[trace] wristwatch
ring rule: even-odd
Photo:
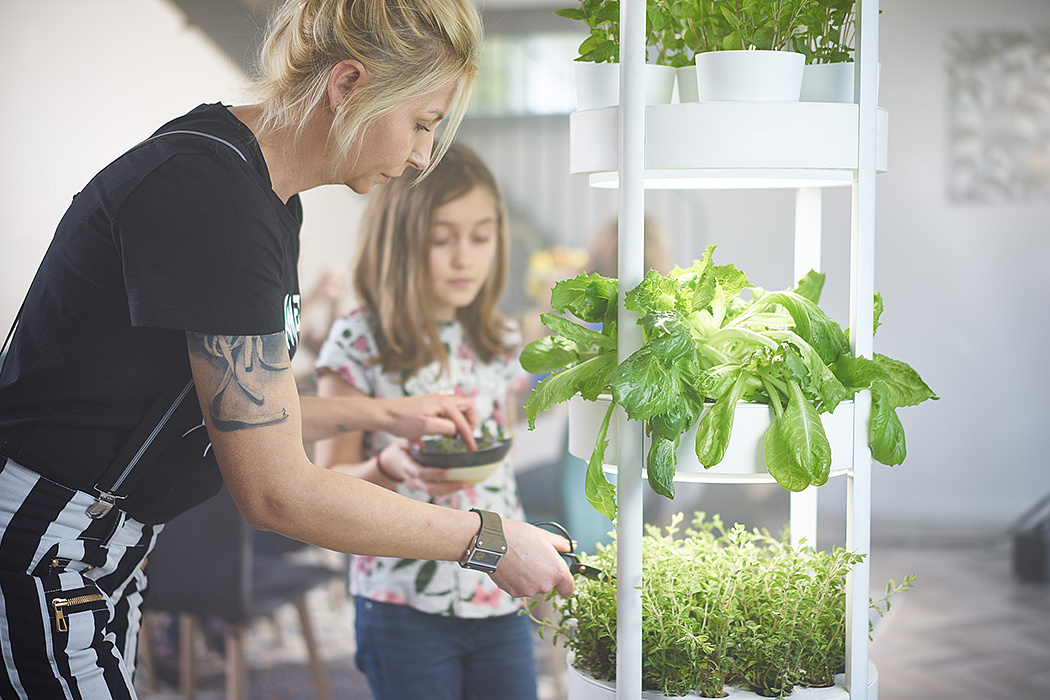
[[[491,574],[495,571],[507,549],[500,516],[496,513],[472,508],[471,512],[478,513],[481,519],[481,525],[477,534],[472,540],[466,552],[459,562],[461,567],[480,571]]]

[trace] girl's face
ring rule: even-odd
[[[496,199],[486,187],[477,185],[466,194],[435,209],[432,216],[429,234],[429,268],[432,290],[430,304],[438,321],[451,321],[455,319],[456,310],[471,305],[489,276],[499,245],[499,219]]]

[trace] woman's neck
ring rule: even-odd
[[[318,127],[312,119],[297,137],[290,128],[276,131],[262,129],[264,111],[261,104],[230,107],[231,113],[255,134],[268,169],[273,190],[285,204],[294,195],[321,185],[325,183],[324,172],[327,165],[323,145],[327,137],[327,130],[320,136]]]

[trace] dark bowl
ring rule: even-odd
[[[434,448],[436,440],[424,440],[422,450],[409,449],[409,453],[413,460],[425,467],[450,469],[454,468],[479,466],[500,462],[506,455],[512,444],[513,438],[508,438],[503,441],[495,443],[475,451],[448,452],[437,452]]]

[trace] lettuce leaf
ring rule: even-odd
[[[713,264],[714,245],[709,245],[689,269],[676,268],[667,276],[651,269],[637,286],[624,294],[623,306],[634,313],[643,335],[642,346],[620,364],[616,356],[619,281],[594,274],[581,275],[556,283],[551,295],[553,313],[540,317],[553,334],[529,344],[522,353],[521,366],[533,373],[552,372],[536,386],[525,407],[531,429],[537,414],[578,394],[590,400],[609,392],[631,420],[644,420],[652,445],[645,459],[650,485],[658,493],[672,498],[680,435],[697,425],[695,449],[699,462],[709,468],[722,460],[732,434],[736,406],[740,400],[768,403],[777,416],[764,438],[768,471],[785,489],[798,490],[827,481],[832,457],[820,417],[864,389],[873,393],[869,440],[874,459],[886,465],[900,464],[906,456],[904,432],[896,410],[938,397],[908,364],[877,354],[870,358],[852,356],[847,333],[818,306],[826,277],[811,270],[790,289],[771,292],[753,285],[738,267]],[[602,473],[610,408],[588,465],[587,492],[590,503],[611,518],[615,515],[615,490]],[[873,309],[875,329],[880,325],[883,306],[882,295],[875,294]]]

